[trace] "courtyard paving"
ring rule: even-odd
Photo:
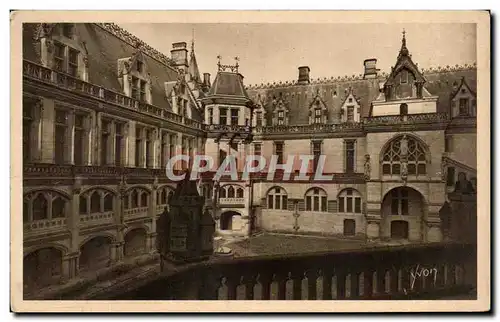
[[[247,257],[267,255],[280,255],[295,254],[317,252],[324,252],[342,250],[353,250],[379,246],[394,246],[408,243],[395,241],[387,242],[371,242],[359,239],[351,239],[335,237],[328,237],[296,235],[264,233],[259,235],[244,239],[232,239],[234,240],[221,239],[216,242],[216,248],[222,246],[230,248],[233,252],[235,257]]]

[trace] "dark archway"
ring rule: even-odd
[[[228,211],[223,213],[222,214],[220,220],[220,229],[223,230],[240,230],[241,228],[242,227],[238,227],[238,224],[234,224],[235,220],[234,221],[235,217],[237,222],[241,219],[241,215],[237,212],[232,211]]]
[[[111,257],[111,240],[109,237],[101,236],[97,236],[88,241],[83,245],[82,245],[80,250],[79,267],[79,271],[88,271],[97,270],[101,268],[109,266]]]
[[[23,279],[24,289],[28,291],[59,283],[62,276],[62,254],[61,250],[51,247],[39,249],[24,257],[23,264]]]
[[[126,234],[124,240],[125,240],[124,251],[124,257],[134,257],[146,253],[146,233],[145,229],[141,228],[133,229]]]
[[[409,225],[407,221],[400,220],[396,220],[391,222],[391,238],[394,239],[408,239],[409,235]]]
[[[382,203],[382,214],[385,216],[391,215],[406,216],[422,216],[424,210],[425,202],[423,197],[421,193],[413,188],[407,187],[396,187],[387,192],[385,196]]]

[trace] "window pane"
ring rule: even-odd
[[[306,211],[311,211],[312,209],[312,207],[311,196],[307,196],[306,199]]]
[[[326,196],[322,196],[321,199],[321,211],[326,212],[327,212],[327,198]]]
[[[347,208],[347,212],[349,213],[353,212],[353,202],[352,197],[347,197],[346,200]]]
[[[318,196],[314,196],[313,198],[314,208],[313,210],[315,211],[319,211],[319,198]]]
[[[422,164],[418,164],[418,174],[426,174],[426,164],[424,164],[420,163]]]
[[[282,196],[282,208],[283,210],[287,210],[287,196]]]
[[[393,164],[392,167],[392,174],[400,174],[400,164]]]
[[[268,198],[268,207],[269,209],[273,209],[274,208],[273,203],[273,197],[274,197],[273,195],[269,195]]]
[[[345,212],[344,202],[344,198],[339,198],[339,209],[338,211],[342,213]]]
[[[417,174],[416,173],[416,165],[412,163],[410,164],[408,164],[408,174],[413,175]]]
[[[281,196],[277,195],[275,197],[275,209],[281,209]]]
[[[355,199],[355,213],[361,213],[361,198],[357,197]]]
[[[390,174],[391,173],[390,169],[390,167],[391,169],[390,164],[383,164],[383,174],[386,175]]]

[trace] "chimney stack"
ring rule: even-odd
[[[174,62],[176,67],[180,69],[184,69],[184,71],[187,71],[188,63],[187,52],[188,54],[187,46],[186,42],[178,42],[172,44],[171,57]]]
[[[376,67],[377,59],[373,58],[369,59],[366,59],[364,62],[364,79],[372,79],[377,77],[377,72],[379,71]]]
[[[310,84],[310,78],[309,74],[310,72],[310,68],[307,66],[302,66],[297,69],[299,69],[298,84],[302,85],[309,84]]]
[[[211,86],[210,75],[210,73],[205,73],[203,74],[204,78],[203,84],[209,87]]]

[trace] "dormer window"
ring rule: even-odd
[[[256,115],[256,125],[257,127],[261,127],[263,124],[262,112],[257,112]]]
[[[347,122],[354,122],[354,106],[347,106]],[[352,100],[351,98],[350,100]]]
[[[65,47],[62,43],[56,42],[54,42],[54,68],[58,71],[64,71],[65,51]]]
[[[71,48],[69,48],[68,51],[68,74],[72,75],[72,76],[76,77],[78,72],[78,51],[75,50]]]
[[[136,77],[132,77],[132,83],[131,85],[132,89],[131,96],[134,98],[145,102],[146,100],[146,81],[140,79]]]
[[[459,101],[459,115],[461,116],[465,116],[469,115],[469,99],[467,98],[460,98]]]
[[[407,83],[408,81],[408,74],[407,70],[403,70],[401,73],[401,84]]]
[[[352,97],[351,99],[350,97],[348,100],[349,103],[352,103],[353,101]]]
[[[136,67],[138,72],[142,74],[144,70],[144,63],[142,61],[138,60],[136,62]]]
[[[314,123],[317,124],[323,123],[322,122],[322,112],[321,108],[317,108],[316,110],[315,108],[315,116]]]
[[[237,109],[231,109],[231,125],[238,125],[239,114],[239,110]]]
[[[278,125],[284,125],[284,111],[279,111],[278,113],[278,117],[277,121]]]
[[[74,30],[74,24],[70,23],[65,23],[63,24],[62,25],[62,32],[63,36],[69,38],[73,38]]]

